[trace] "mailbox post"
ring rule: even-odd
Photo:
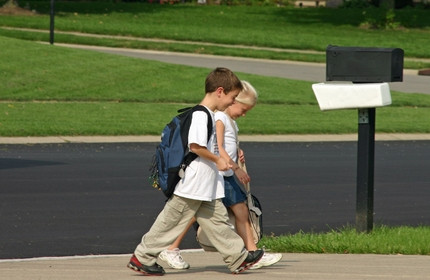
[[[374,135],[375,131],[375,115],[376,111],[375,108],[358,109],[358,136],[357,171],[356,207],[356,230],[362,232],[370,232],[373,228],[374,198],[374,143],[375,139]]]
[[[356,212],[356,230],[362,232],[370,232],[373,228],[374,196],[374,152],[376,107],[391,105],[391,97],[389,86],[386,82],[401,82],[403,78],[403,50],[398,48],[373,48],[328,46],[326,52],[326,83],[313,84],[312,87],[319,104],[321,110],[349,109],[358,108],[358,136],[357,169]]]

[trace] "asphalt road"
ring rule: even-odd
[[[163,206],[164,200],[162,193],[150,187],[147,180],[149,163],[156,143],[112,143],[68,144],[0,145],[0,259],[25,257],[130,253],[139,241],[142,234],[147,231]],[[325,231],[355,223],[356,156],[357,142],[276,142],[270,143],[242,142],[242,148],[246,151],[248,170],[252,178],[252,190],[263,205],[265,233],[278,235],[300,231]],[[430,225],[430,206],[429,199],[430,174],[428,170],[428,159],[430,155],[430,141],[377,141],[375,152],[375,223],[390,225]],[[183,243],[183,248],[198,248],[192,230]]]

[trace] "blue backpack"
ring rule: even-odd
[[[171,197],[177,184],[183,176],[186,168],[192,161],[198,157],[195,153],[190,152],[188,148],[188,136],[193,112],[198,111],[204,111],[208,117],[207,132],[208,130],[208,142],[212,133],[212,118],[210,113],[203,105],[197,105],[179,110],[178,111],[179,115],[173,118],[171,122],[166,125],[162,132],[161,139],[161,143],[156,147],[156,151],[153,157],[152,164],[150,170],[150,180],[153,187],[162,190],[167,198]]]

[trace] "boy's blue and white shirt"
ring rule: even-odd
[[[204,201],[210,201],[224,197],[223,177],[218,170],[214,162],[198,157],[189,165],[185,171],[185,175],[179,182],[176,187],[174,194],[182,197]],[[212,116],[211,120],[213,124],[213,130],[208,143],[207,138],[208,133],[207,128],[207,114],[202,111],[197,111],[193,113],[188,138],[189,145],[192,143],[206,147],[211,152],[216,154],[218,153],[218,149],[216,141],[216,132],[214,121],[214,113],[207,107]]]

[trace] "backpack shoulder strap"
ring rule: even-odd
[[[207,115],[208,119],[207,126],[207,131],[208,135],[207,137],[207,141],[208,143],[211,135],[212,135],[213,129],[212,116],[208,109],[204,106],[199,104],[200,105],[197,105],[192,108],[193,112],[196,111],[204,111]]]
[[[208,119],[207,128],[207,142],[209,142],[212,132],[213,128],[212,117],[210,113],[206,107],[202,105],[197,105],[189,109],[193,111],[191,112],[200,111],[204,111],[207,115]],[[197,158],[197,155],[193,153],[190,152],[186,154],[184,160],[184,165],[187,166],[195,159]],[[192,112],[190,115],[192,116]]]

